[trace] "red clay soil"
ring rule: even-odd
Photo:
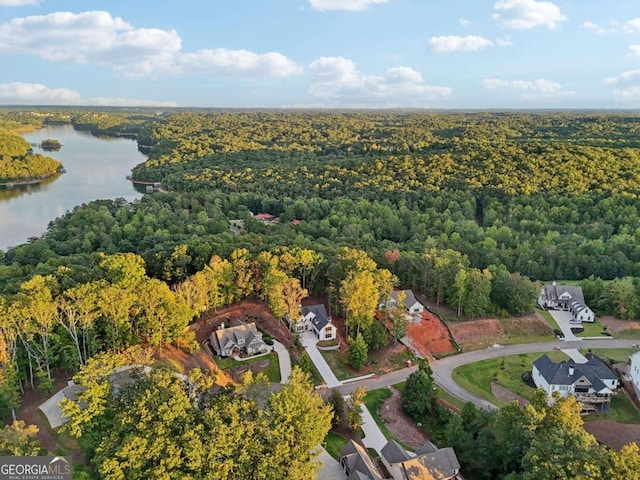
[[[385,400],[378,410],[378,412],[384,423],[393,436],[405,444],[415,449],[421,448],[428,439],[425,434],[404,412],[401,406],[402,398],[398,390],[391,388],[392,396]]]
[[[420,356],[428,358],[440,357],[457,351],[452,342],[448,331],[437,316],[425,310],[421,321],[417,323],[409,321],[407,327],[407,336],[410,341],[412,350]]]

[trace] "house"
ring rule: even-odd
[[[210,344],[217,355],[224,357],[244,353],[250,355],[267,352],[269,349],[263,340],[262,335],[257,329],[255,323],[247,323],[237,320],[232,327],[225,328],[224,323],[215,331],[211,335],[209,339]]]
[[[640,350],[632,355],[630,357],[629,377],[630,376],[636,395],[640,398]]]
[[[453,448],[438,449],[433,443],[428,442],[416,452],[416,456],[410,456],[395,440],[390,440],[381,451],[381,459],[394,480],[411,480],[415,479],[436,480],[464,480],[460,473],[460,465]]]
[[[421,315],[424,311],[424,307],[416,298],[413,292],[409,289],[410,290],[396,290],[392,291],[390,299],[378,305],[380,309],[387,308],[396,308],[398,305],[398,297],[400,293],[404,293],[405,297],[404,302],[404,309],[407,313],[412,314],[417,314]]]
[[[597,357],[593,357],[585,363],[577,363],[572,360],[564,361],[557,363],[550,359],[546,354],[533,362],[532,378],[536,386],[543,389],[550,398],[557,391],[561,397],[572,395],[582,404],[583,411],[605,412],[610,410],[611,396],[620,384],[617,375],[612,371]]]
[[[558,285],[555,281],[550,285],[544,285],[541,290],[538,300],[539,306],[544,309],[562,310],[570,312],[574,320],[581,322],[595,322],[595,313],[585,304],[582,288],[578,286],[562,285]]]
[[[305,331],[313,331],[318,339],[323,340],[332,340],[336,338],[337,334],[337,330],[326,310],[324,304],[301,306],[301,314],[297,321],[289,323],[291,327],[296,333],[301,333]]]
[[[365,448],[353,440],[349,440],[340,452],[340,464],[348,480],[384,480],[384,478]]]

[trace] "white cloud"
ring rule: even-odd
[[[471,25],[471,21],[470,21],[464,17],[460,17],[459,22],[463,27],[467,27],[467,26]]]
[[[186,67],[192,72],[195,66],[199,72],[229,75],[258,74],[281,76],[300,72],[299,68],[282,54],[274,52],[258,54],[244,50],[229,50],[223,49],[203,50],[193,53],[182,53],[182,40],[175,30],[170,31],[152,28],[136,28],[119,17],[113,17],[107,11],[91,11],[77,14],[68,12],[58,12],[46,15],[17,18],[0,26],[0,53],[36,55],[48,61],[106,65],[128,76],[151,75],[164,72],[179,73]]]
[[[604,33],[609,33],[611,30],[604,28],[599,25],[595,23],[590,21],[587,21],[582,24],[582,28],[592,31],[599,35],[606,34]]]
[[[0,0],[0,6],[16,6],[35,5],[39,4],[39,0]]]
[[[9,83],[0,83],[0,102],[7,104],[29,104],[52,105],[84,105],[107,106],[176,106],[176,103],[171,101],[162,101],[135,99],[96,97],[85,99],[82,98],[79,92],[65,88],[50,88],[44,85],[35,83],[11,82]]]
[[[623,72],[623,73],[615,77],[609,77],[604,79],[604,84],[614,87],[613,93],[615,97],[622,101],[636,100],[640,100],[640,69]]]
[[[629,45],[628,49],[629,48],[634,56],[636,56],[640,57],[640,45],[638,44],[632,44],[634,45]]]
[[[516,29],[528,29],[543,25],[553,30],[558,24],[566,20],[566,16],[562,14],[560,10],[554,3],[550,2],[531,0],[500,0],[494,4],[493,8],[500,12],[493,15],[494,19],[501,21],[506,27]]]
[[[342,57],[321,57],[310,64],[309,69],[312,75],[311,85],[309,90],[313,95],[331,102],[335,105],[344,107],[351,106],[387,107],[400,106],[425,107],[429,101],[445,98],[453,92],[450,88],[425,84],[421,73],[410,67],[396,67],[388,69],[383,75],[367,75],[358,71],[354,62]]]
[[[628,33],[634,33],[638,31],[640,31],[640,18],[636,18],[626,22],[623,27],[623,30]]]
[[[466,51],[477,51],[494,45],[492,41],[480,36],[468,35],[464,37],[458,36],[444,36],[432,37],[429,42],[431,49],[437,53],[448,53]]]
[[[509,81],[496,78],[487,78],[482,81],[483,86],[488,89],[504,88],[508,88],[516,90],[548,94],[553,93],[557,93],[561,91],[562,85],[557,82],[545,79],[529,80],[513,80]]]
[[[360,11],[366,9],[369,5],[386,3],[390,0],[309,0],[310,3],[313,9],[319,11],[339,10],[354,11]]]
[[[300,66],[280,53],[274,52],[258,54],[245,50],[229,50],[220,48],[212,50],[201,50],[194,53],[183,54],[179,57],[178,64],[183,71],[201,71],[224,75],[267,75],[279,77],[284,77],[300,73],[302,70]]]
[[[509,36],[507,35],[504,36],[496,39],[496,44],[499,46],[504,47],[513,45]]]

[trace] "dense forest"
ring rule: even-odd
[[[436,304],[448,303],[460,318],[529,314],[533,309],[539,280],[582,279],[587,301],[598,311],[629,319],[640,317],[640,157],[638,150],[640,115],[592,113],[270,112],[108,112],[61,110],[49,111],[0,111],[4,127],[15,132],[59,121],[99,134],[136,136],[140,147],[149,152],[149,160],[132,171],[135,179],[162,183],[163,191],[134,202],[101,200],[78,206],[52,222],[42,237],[0,253],[0,341],[3,369],[0,384],[0,410],[7,415],[19,405],[20,392],[35,385],[50,390],[52,369],[81,370],[97,355],[142,345],[157,346],[176,342],[187,348],[194,342],[184,328],[204,311],[250,298],[263,300],[278,317],[287,316],[307,294],[324,296],[332,313],[345,317],[350,336],[362,336],[373,350],[372,313],[394,286],[410,287]],[[109,407],[108,417],[128,419],[126,408],[154,408],[132,391]],[[98,471],[107,454],[129,455],[111,451],[95,431],[84,446]],[[142,383],[140,389],[155,393],[157,382],[174,389],[170,376],[159,374]],[[222,403],[254,413],[257,407],[232,397],[213,399],[212,408]],[[199,412],[187,410],[185,414],[207,428],[223,428]],[[25,145],[8,133],[4,148],[17,151]],[[133,434],[114,425],[109,438]],[[197,473],[196,464],[179,467]]]
[[[3,129],[0,123],[0,182],[6,182],[48,177],[56,173],[61,166],[61,163],[49,157],[33,153],[30,144],[17,134]]]

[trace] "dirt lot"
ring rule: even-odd
[[[417,323],[409,321],[407,327],[407,337],[409,341],[409,347],[417,356],[429,358],[438,357],[452,353],[456,351],[447,329],[437,316],[425,310],[421,321]]]
[[[621,332],[619,331],[635,329],[636,330],[640,329],[640,322],[634,321],[622,320],[609,316],[604,316],[602,317],[598,317],[598,319],[603,326],[603,327],[607,327],[607,330],[612,333]]]
[[[380,416],[391,433],[398,439],[407,445],[415,449],[421,448],[428,439],[425,434],[403,411],[401,405],[401,396],[397,389],[391,388],[392,396],[385,400],[379,410]]]
[[[633,442],[640,444],[640,425],[632,424],[622,424],[609,420],[597,420],[593,421],[585,422],[584,427],[588,432],[595,436],[598,441],[614,449],[618,450],[628,443]]]
[[[500,320],[496,319],[483,319],[449,323],[449,328],[457,344],[465,351],[475,350],[485,348],[496,343],[500,344],[509,342],[511,338],[518,337],[552,335],[552,330],[546,321],[535,315],[531,315],[524,317]]]

